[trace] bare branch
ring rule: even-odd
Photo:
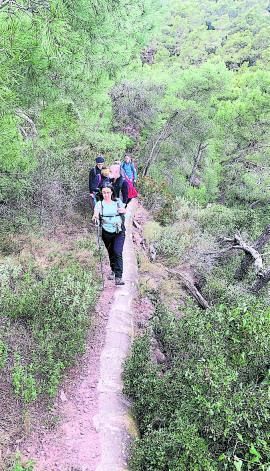
[[[0,0],[0,9],[2,9],[9,4],[10,4],[10,0]]]
[[[15,111],[16,115],[28,122],[30,124],[32,131],[32,133],[35,135],[33,136],[37,136],[38,133],[37,132],[36,126],[34,122],[24,111],[20,109],[16,109]],[[26,136],[27,138],[27,134],[26,132]]]
[[[236,271],[235,276],[236,279],[241,280],[243,279],[247,272],[253,261],[253,259],[252,254],[247,252],[245,257],[243,259],[240,266]],[[257,240],[253,243],[253,247],[257,252],[262,250],[265,245],[269,242],[270,238],[270,224],[266,226],[266,227],[262,233]]]
[[[196,186],[195,184],[196,178],[196,174],[197,170],[200,165],[203,153],[206,148],[207,148],[208,144],[203,145],[202,141],[201,143],[200,141],[199,146],[197,152],[194,159],[194,162],[191,174],[189,178],[189,181],[192,186]]]
[[[256,271],[257,276],[260,276],[263,272],[263,263],[261,254],[253,246],[249,245],[244,241],[240,235],[236,234],[235,234],[234,238],[225,238],[224,241],[226,242],[235,243],[232,247],[234,249],[242,250],[251,257],[254,261],[254,263]]]
[[[146,176],[150,166],[155,160],[157,157],[159,153],[161,143],[165,141],[171,134],[171,132],[169,129],[171,124],[175,118],[180,113],[176,110],[168,119],[158,135],[158,136],[153,145],[150,153],[142,173],[143,176]]]
[[[166,271],[170,274],[175,276],[180,279],[184,286],[194,298],[201,308],[206,309],[210,307],[207,301],[202,295],[191,280],[185,275],[180,271],[175,269],[171,269],[165,268]]]

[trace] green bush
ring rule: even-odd
[[[174,221],[175,217],[174,208],[174,198],[170,188],[170,187],[164,179],[158,181],[149,176],[139,178],[139,192],[143,199],[144,205],[145,207],[154,211],[155,217],[157,221],[164,225],[170,224]]]
[[[13,461],[14,461],[9,468],[10,471],[34,471],[34,463],[31,461],[23,462],[19,453],[17,453]]]
[[[162,306],[156,307],[156,314],[153,320],[153,328],[161,349],[166,357],[167,370],[152,363],[150,353],[150,340],[143,337],[135,341],[131,355],[126,364],[124,380],[126,391],[134,401],[134,411],[139,423],[141,438],[136,442],[131,459],[131,469],[135,471],[150,470],[168,470],[172,471],[191,470],[239,469],[246,470],[267,470],[270,463],[269,430],[270,409],[268,396],[269,392],[270,336],[270,308],[260,304],[254,304],[248,306],[242,305],[231,309],[223,305],[203,312],[197,308],[190,308],[181,320],[177,320]]]
[[[8,355],[8,350],[7,346],[4,342],[0,340],[0,369],[4,367],[6,363]]]
[[[175,227],[169,227],[165,228],[162,232],[162,236],[160,238],[157,242],[157,251],[159,255],[166,257],[170,261],[179,261],[179,258],[185,253],[187,249],[191,244],[191,240],[188,234],[181,234],[178,228],[174,226]]]
[[[64,268],[51,268],[47,274],[43,274],[44,279],[40,279],[40,275],[33,269],[25,273],[18,269],[16,278],[8,282],[8,276],[3,281],[1,296],[2,315],[10,317],[14,321],[23,321],[35,347],[31,353],[31,357],[23,361],[19,355],[15,355],[14,365],[12,373],[12,379],[15,392],[26,402],[30,402],[36,399],[37,395],[45,392],[52,396],[57,392],[57,388],[65,368],[73,362],[77,355],[83,352],[88,329],[91,323],[91,316],[90,309],[95,303],[97,287],[92,275],[83,269],[79,264],[73,263]],[[12,273],[16,273],[15,267]]]

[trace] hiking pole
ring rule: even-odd
[[[95,223],[95,225],[97,229],[97,240],[99,256],[100,266],[101,276],[102,280],[102,284],[103,290],[105,286],[104,281],[103,267],[102,260],[102,255],[101,251],[102,251],[101,247],[100,234],[100,225],[99,221],[96,220]]]

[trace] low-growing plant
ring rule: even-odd
[[[192,241],[189,234],[182,234],[181,228],[176,227],[178,226],[169,227],[170,226],[163,228],[162,234],[156,244],[157,253],[163,257],[166,257],[168,261],[173,262],[178,262],[185,253],[190,246]]]
[[[177,319],[162,305],[158,304],[151,324],[159,345],[166,359],[167,368],[152,363],[150,349],[150,338],[146,336],[136,339],[130,357],[126,363],[124,379],[126,392],[134,401],[134,411],[138,420],[141,438],[136,441],[131,460],[131,471],[154,470],[225,470],[241,469],[243,471],[267,470],[270,464],[269,429],[270,410],[268,396],[269,392],[270,336],[270,311],[267,305],[253,301],[248,304],[240,304],[234,308],[221,305],[203,312],[194,306],[189,308],[182,319]]]
[[[37,382],[34,376],[33,371],[33,363],[23,367],[19,354],[15,354],[15,359],[14,366],[12,372],[12,384],[16,395],[22,398],[25,403],[29,403],[35,401],[37,397],[38,393],[37,386]]]
[[[143,234],[145,239],[148,244],[151,243],[156,242],[161,237],[162,233],[162,228],[158,222],[154,221],[149,221],[145,223],[143,230]]]
[[[9,470],[12,471],[34,471],[34,463],[31,459],[26,462],[22,460],[20,453],[17,453],[14,459],[13,458],[13,463],[10,465]]]
[[[97,285],[91,273],[84,270],[82,266],[71,261],[65,268],[52,268],[44,275],[43,279],[38,278],[33,271],[22,273],[11,284],[7,281],[2,287],[1,305],[3,314],[11,318],[13,322],[23,321],[31,339],[34,343],[35,347],[28,357],[23,359],[17,353],[15,356],[12,373],[12,382],[15,393],[26,403],[34,401],[40,393],[46,393],[51,396],[55,395],[64,371],[75,360],[77,355],[84,351],[85,341],[88,329],[91,324],[91,314],[90,310],[96,300]]]
[[[2,341],[0,339],[0,369],[4,367],[6,363],[8,355],[8,348],[6,344]]]

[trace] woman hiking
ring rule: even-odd
[[[120,191],[121,193],[121,198],[126,207],[128,203],[130,200],[128,197],[128,184],[124,177],[121,175],[120,162],[115,161],[115,163],[114,164],[110,166],[110,172],[111,182],[116,198],[120,198]]]
[[[126,284],[122,279],[123,269],[123,259],[122,255],[125,238],[125,228],[123,219],[126,212],[123,201],[115,200],[112,186],[107,186],[101,189],[101,201],[97,202],[94,209],[94,214],[92,218],[96,223],[100,222],[102,229],[102,239],[108,252],[110,261],[111,273],[108,278],[111,280],[115,278],[115,285],[117,286]]]
[[[134,165],[131,160],[131,157],[127,154],[124,159],[124,162],[121,163],[121,173],[127,182],[128,186],[128,197],[129,201],[128,202],[133,198],[137,197],[138,193],[134,185],[136,183],[137,179],[137,172]]]

